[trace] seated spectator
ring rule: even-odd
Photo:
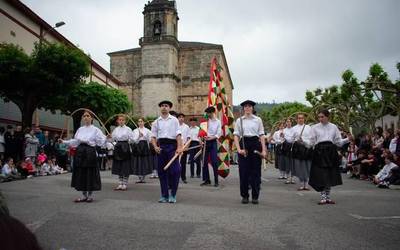
[[[48,157],[47,156],[45,153],[43,148],[39,150],[41,151],[40,152],[37,158],[39,164],[41,165],[46,162]]]
[[[51,166],[52,164],[52,160],[50,159],[48,159],[47,162],[43,163],[40,168],[40,175],[43,176],[52,175]]]
[[[6,162],[2,168],[1,174],[9,181],[21,179],[20,175],[14,165],[13,159],[12,158],[8,158]]]
[[[382,188],[386,184],[384,183],[386,178],[389,177],[390,172],[392,168],[397,167],[397,166],[394,162],[393,164],[394,158],[392,154],[390,154],[385,157],[385,165],[374,178],[374,184],[376,184],[379,188],[380,184]]]
[[[51,161],[51,168],[52,174],[62,174],[68,172],[66,171],[62,168],[59,166],[58,165],[56,161],[56,158],[53,158]]]
[[[375,155],[374,151],[372,151],[368,153],[367,158],[361,161],[360,170],[360,179],[362,180],[366,180],[370,179],[372,180],[374,175],[375,175],[379,172],[379,168],[378,161],[375,157]]]
[[[363,150],[359,150],[357,153],[357,159],[347,163],[347,167],[348,169],[351,173],[351,178],[360,178],[360,173],[361,163],[367,156],[366,157],[366,152]]]
[[[37,174],[37,170],[33,164],[31,159],[28,157],[20,164],[19,168],[19,172],[23,175],[25,174],[27,175],[25,176],[29,178]],[[17,167],[18,169],[18,166]]]

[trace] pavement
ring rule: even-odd
[[[0,183],[0,189],[6,197],[11,214],[26,224],[35,234],[44,249],[90,250],[107,249],[279,249],[386,249],[400,249],[400,190],[378,189],[369,182],[351,179],[343,175],[344,185],[333,188],[332,197],[338,204],[318,206],[319,195],[316,191],[302,192],[297,191],[297,185],[283,183],[278,177],[277,171],[271,165],[263,173],[260,204],[240,204],[238,166],[232,166],[229,178],[220,181],[220,187],[216,188],[212,186],[200,187],[201,180],[188,178],[188,184],[180,184],[177,196],[178,204],[159,204],[160,189],[158,179],[148,179],[146,184],[135,184],[137,176],[131,176],[128,191],[112,191],[116,183],[116,177],[111,175],[110,171],[102,172],[102,191],[95,193],[95,202],[78,204],[72,201],[80,194],[70,187],[71,174],[33,178],[25,180],[5,183]]]

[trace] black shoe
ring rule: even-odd
[[[219,185],[220,184],[216,183],[215,182],[214,187],[219,187]]]
[[[201,178],[201,176],[199,175],[197,175],[197,178]]]
[[[187,181],[186,180],[182,180],[183,182],[183,183],[187,184]]]
[[[193,174],[192,176],[191,174],[190,178],[194,178]]]
[[[204,182],[199,185],[202,186],[210,185],[212,183],[209,181],[204,181]]]
[[[252,204],[259,204],[259,203],[258,199],[252,199]]]
[[[248,197],[244,197],[244,199],[243,197],[241,203],[244,204],[248,204],[249,202],[249,201]]]

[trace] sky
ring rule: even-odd
[[[350,68],[361,81],[366,79],[370,65],[377,63],[382,65],[392,80],[399,79],[399,74],[395,66],[400,60],[400,0],[251,0],[177,0],[178,16],[178,40],[222,44],[228,64],[234,86],[233,103],[236,105],[248,98],[258,102],[275,102],[298,101],[306,104],[305,91],[341,83],[341,73]],[[139,47],[138,41],[143,35],[143,9],[148,0],[25,0],[21,0],[29,7],[51,25],[62,20],[67,24],[57,29],[63,35],[86,52],[97,62],[106,69],[110,69],[108,52]]]

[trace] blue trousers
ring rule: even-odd
[[[195,149],[191,149],[189,152],[190,171],[191,176],[194,176],[194,165],[196,162],[196,175],[199,176],[200,176],[201,172],[201,165],[200,160],[201,162],[201,157],[198,157],[195,161],[194,158],[195,154],[201,149],[197,148]],[[200,143],[196,141],[192,141],[190,145],[190,147],[198,146]]]
[[[250,184],[252,191],[252,199],[258,199],[260,190],[261,178],[261,160],[260,156],[254,153],[254,150],[261,152],[261,145],[258,139],[245,138],[245,147],[247,151],[247,158],[239,154],[238,161],[239,166],[240,188],[240,193],[242,197],[247,198],[249,197],[249,193],[248,189]]]
[[[210,178],[208,166],[208,161],[209,157],[211,158],[211,162],[213,169],[214,174],[214,178],[216,185],[218,182],[218,176],[217,147],[217,140],[213,140],[211,141],[206,141],[205,150],[205,157],[203,160],[203,181],[210,181]]]
[[[176,195],[179,183],[180,173],[180,169],[179,158],[177,158],[167,170],[163,169],[175,154],[176,150],[176,144],[160,144],[161,151],[157,158],[158,158],[158,174],[160,183],[161,191],[161,196],[165,198],[169,198],[169,187],[171,190],[171,195],[174,196]]]

